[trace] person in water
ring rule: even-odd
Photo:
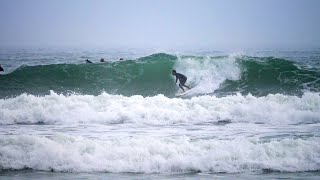
[[[100,61],[101,63],[105,63],[106,62],[104,58],[101,58]]]
[[[0,71],[4,71],[4,70],[1,65],[0,63]]]
[[[185,87],[189,89],[191,88],[185,85],[185,84],[187,80],[187,77],[184,75],[176,72],[176,70],[172,70],[172,75],[175,75],[176,77],[176,84],[179,78],[179,86],[183,91],[183,92],[185,91],[183,87]]]
[[[85,59],[86,63],[93,63],[87,59],[86,61]]]

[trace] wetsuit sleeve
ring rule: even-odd
[[[178,77],[176,75],[176,82],[177,84]]]

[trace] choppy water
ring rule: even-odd
[[[0,178],[19,177],[59,179],[62,173],[71,178],[96,178],[151,179],[155,178],[190,179],[200,179],[219,178],[223,179],[290,178],[319,178],[320,162],[320,65],[320,50],[282,51],[270,50],[235,53],[215,51],[201,51],[154,53],[149,51],[83,50],[54,50],[33,49],[29,50],[1,50],[0,63],[6,70],[0,77]],[[187,83],[195,87],[186,97],[176,98],[177,87],[174,83],[175,79],[170,73],[173,68],[189,77]],[[101,57],[108,59],[109,63],[98,63]],[[87,58],[97,63],[90,64],[83,63]],[[124,57],[125,61],[118,61],[119,57]]]

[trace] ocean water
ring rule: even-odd
[[[304,50],[248,50],[239,52],[199,50],[187,51],[167,51],[130,49],[126,50],[104,49],[0,49],[0,63],[6,71],[0,74],[0,179],[171,179],[320,179],[320,49]],[[179,89],[175,83],[175,78],[170,74],[173,68],[189,77],[186,84],[194,87],[187,95],[180,98],[174,97]],[[101,57],[107,59],[107,63],[98,62]],[[85,58],[91,60],[93,64],[84,63]]]

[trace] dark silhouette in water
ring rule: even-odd
[[[106,62],[103,57],[102,59],[101,57],[100,62],[105,63]]]
[[[85,59],[86,63],[93,63],[87,59],[86,61]]]
[[[124,60],[122,59],[124,58],[120,58],[120,61]]]
[[[0,63],[0,71],[4,71],[4,70],[1,65]]]

